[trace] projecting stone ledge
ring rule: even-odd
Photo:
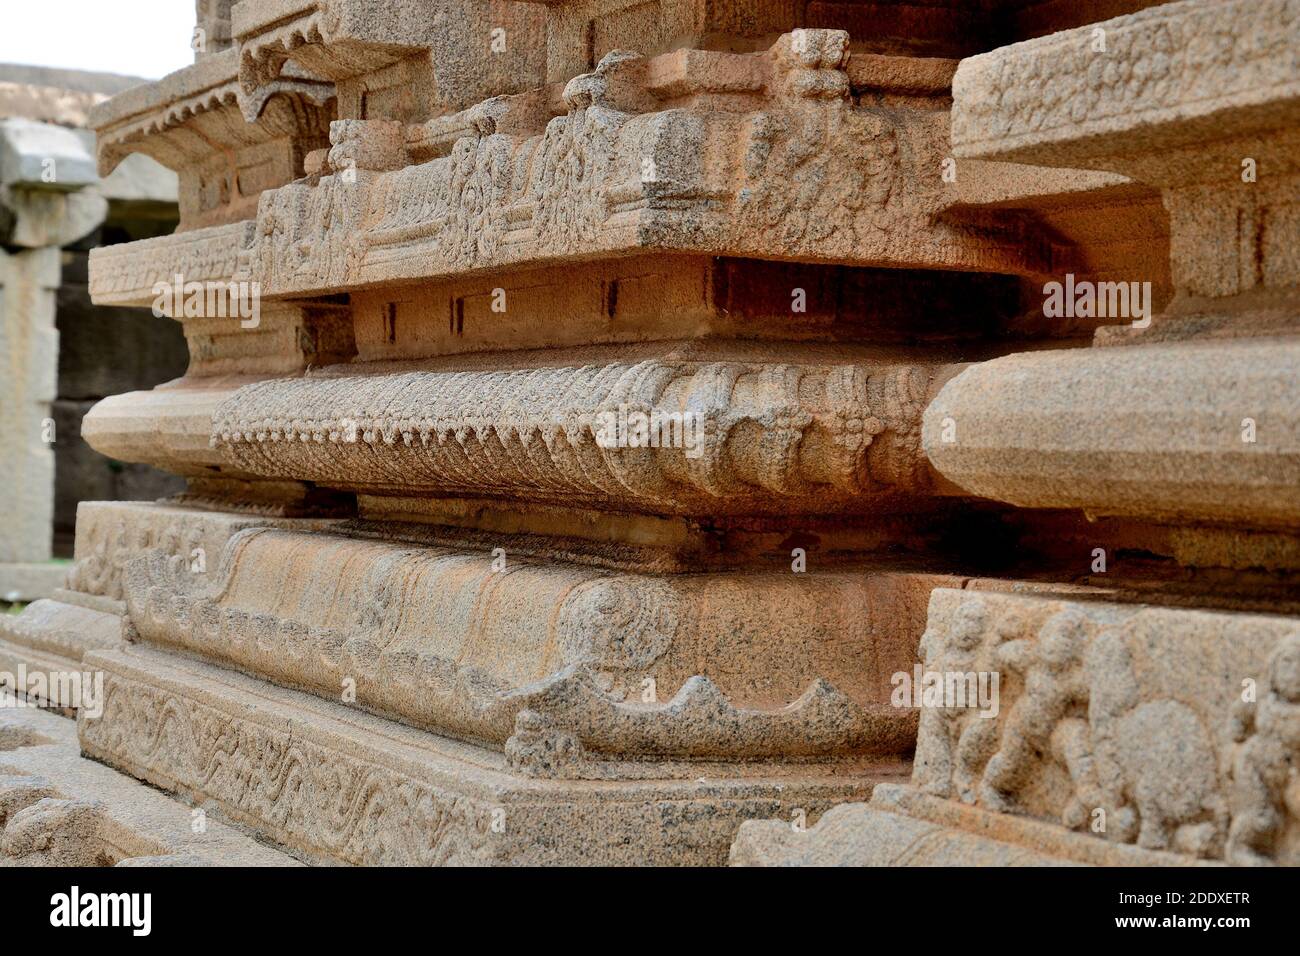
[[[527,88],[541,83],[545,47],[542,13],[523,4],[501,0],[467,3],[444,0],[328,0],[262,0],[234,5],[231,28],[237,43],[241,89],[251,99],[289,75],[306,72],[337,84],[341,117],[408,115],[423,119],[466,106],[482,98]]]
[[[126,604],[138,640],[196,654],[329,699],[350,683],[361,707],[517,756],[517,745],[543,722],[550,736],[569,740],[567,759],[546,770],[549,775],[609,777],[628,770],[623,761],[661,761],[657,773],[672,776],[671,761],[748,762],[790,758],[851,762],[856,755],[904,755],[912,746],[917,714],[890,703],[891,675],[910,669],[924,602],[932,588],[959,584],[953,576],[840,569],[806,577],[787,573],[728,573],[661,576],[611,572],[555,560],[534,563],[497,549],[478,552],[342,534],[250,528],[231,537],[215,579],[203,580],[161,555],[145,552],[127,567]],[[274,593],[262,584],[268,572],[282,576]],[[317,593],[335,594],[336,606],[318,602]]]
[[[218,458],[232,471],[270,478],[297,479],[341,489],[489,495],[692,514],[851,510],[891,496],[928,494],[932,490],[928,469],[918,447],[917,420],[943,366],[779,364],[664,359],[490,371],[415,372],[361,377],[343,374],[251,384],[234,392],[212,410],[212,449],[190,457],[200,466]],[[108,401],[87,416],[96,449],[110,425]],[[128,450],[117,437],[107,448]]]
[[[838,801],[865,799],[876,782],[900,779],[905,765],[895,762],[851,774],[772,766],[763,776],[719,777],[703,766],[684,779],[658,779],[649,764],[639,779],[580,781],[538,779],[510,772],[501,755],[383,721],[343,705],[323,702],[227,671],[144,649],[91,654],[87,664],[105,670],[106,716],[99,721],[80,720],[81,745],[87,754],[155,785],[199,801],[212,800],[223,814],[310,858],[366,864],[415,865],[563,865],[586,864],[716,865],[725,862],[728,845],[741,820],[805,812],[811,820]]]
[[[1190,148],[1202,157],[1212,144],[1289,127],[1293,136],[1300,113],[1300,77],[1294,53],[1300,42],[1300,0],[1235,0],[1213,3],[1186,0],[1020,43],[963,60],[953,80],[952,143],[959,157],[1008,160],[1038,165],[1115,170],[1146,179],[1152,166],[1182,166],[1188,182],[1217,175],[1208,169],[1198,176],[1179,150]],[[1240,173],[1240,152],[1224,173]]]
[[[461,113],[411,125],[391,120],[343,120],[331,124],[331,148],[311,177],[263,193],[252,233],[234,252],[241,266],[234,277],[258,282],[264,296],[314,294],[533,266],[560,265],[650,250],[850,264],[1037,274],[1044,265],[1017,217],[963,226],[939,215],[948,203],[942,163],[949,153],[947,115],[931,105],[883,107],[853,97],[845,32],[811,30],[785,36],[766,53],[743,55],[686,50],[649,59],[626,51],[607,55],[593,72],[570,80],[559,104],[550,104],[547,89],[489,100]],[[199,275],[198,248],[178,236],[174,243],[129,244],[92,259],[92,293],[97,301],[148,304],[153,298],[144,276],[230,279],[232,274]],[[205,237],[231,250],[232,232]]]
[[[94,107],[89,119],[97,134],[98,168],[105,177],[132,153],[144,153],[180,175],[180,231],[245,219],[255,213],[259,194],[266,188],[283,185],[302,175],[303,153],[326,144],[335,91],[333,85],[297,70],[248,95],[237,86],[237,51],[227,50],[211,54],[155,83],[140,85]]]
[[[1161,187],[1170,219],[1171,268],[1178,312],[1188,299],[1227,297],[1259,288],[1287,290],[1292,306],[1300,272],[1294,239],[1300,230],[1295,199],[1300,190],[1300,73],[1294,51],[1300,44],[1300,0],[1233,0],[1216,3],[1187,0],[1000,49],[962,61],[953,82],[952,143],[957,157],[1112,171]]]
[[[938,472],[971,493],[1025,507],[1082,508],[1094,515],[1127,515],[1169,520],[1295,529],[1300,523],[1300,418],[1295,387],[1300,361],[1300,343],[1293,339],[1242,340],[1016,354],[973,366],[947,383],[925,412],[922,436],[925,452]]]

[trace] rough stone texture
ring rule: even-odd
[[[303,478],[333,487],[365,491],[399,484],[413,490],[479,493],[583,503],[605,500],[662,512],[709,514],[794,510],[798,499],[817,501],[817,509],[866,505],[869,496],[929,491],[928,470],[918,451],[917,421],[938,369],[912,366],[808,365],[647,359],[641,362],[484,372],[414,373],[368,377],[268,381],[242,387],[212,411],[212,446],[240,472],[274,478]],[[647,448],[630,457],[627,447],[602,447],[601,428],[624,407],[664,416],[691,412],[698,420],[682,438],[698,446]],[[338,449],[325,459],[317,453],[321,443]],[[485,396],[470,405],[463,396]]]
[[[1176,521],[1211,521],[1294,530],[1300,526],[1300,416],[1296,415],[1294,388],[1300,368],[1300,340],[1254,339],[1212,343],[1156,344],[1137,347],[1019,354],[978,365],[948,383],[926,410],[923,438],[926,453],[945,476],[973,493],[1027,507],[1079,507],[1095,515],[1130,514]],[[1246,418],[1256,423],[1255,441],[1243,441]],[[955,441],[945,442],[945,422],[954,424]]]
[[[165,505],[83,504],[67,588],[16,616],[0,637],[3,660],[103,673],[107,707],[77,713],[86,755],[214,810],[312,863],[647,863],[1102,864],[1295,862],[1297,835],[1287,795],[1297,602],[1294,237],[1292,0],[1264,3],[1279,31],[1242,6],[1131,0],[796,4],[334,0],[201,3],[195,65],[94,107],[101,174],[141,152],[178,173],[181,225],[91,253],[90,289],[98,304],[155,308],[180,324],[190,363],[175,381],[106,398],[85,416],[81,434],[99,452],[185,477],[186,492]],[[1043,284],[1068,272],[1083,282],[1149,282],[1148,323],[1121,331],[1113,314],[1048,315]],[[899,680],[927,670],[999,677],[993,718],[966,703],[898,698]],[[681,428],[633,437],[608,423],[668,416]],[[1243,154],[1258,159],[1257,181],[1235,183]],[[1260,688],[1252,708],[1235,707],[1247,678]],[[1102,17],[1106,50],[1085,52]]]
[[[211,866],[295,866],[299,861],[260,843],[211,815],[205,808],[190,808],[142,783],[81,756],[74,721],[37,710],[6,708],[0,715],[0,866]]]
[[[810,817],[899,773],[898,763],[854,775],[816,776],[809,774],[728,778],[705,773],[696,780],[663,780],[644,773],[617,783],[536,779],[510,771],[503,756],[355,713],[345,705],[317,702],[230,672],[144,651],[89,654],[87,663],[105,671],[106,710],[102,720],[79,722],[85,752],[168,790],[215,803],[231,819],[248,824],[315,857],[365,864],[443,865],[718,864],[726,860],[729,835],[742,818],[806,811]]]
[[[1174,284],[1189,302],[1262,290],[1294,289],[1300,279],[1294,241],[1297,224],[1294,202],[1300,170],[1300,83],[1293,54],[1300,37],[1300,5],[1293,0],[1205,3],[1187,0],[964,60],[954,79],[953,145],[957,156],[1114,171],[1160,186],[1171,217]],[[1248,181],[1242,174],[1246,159],[1262,172]],[[1107,51],[1094,51],[1096,29],[1103,30]]]
[[[541,81],[541,14],[524,4],[498,0],[469,4],[445,0],[356,0],[340,3],[333,0],[274,0],[237,5],[233,12],[233,30],[238,42],[241,92],[254,100],[296,69],[332,81],[338,90],[340,118],[378,118],[390,115],[416,121],[464,107],[486,97],[531,88]]]
[[[922,712],[912,787],[873,795],[872,808],[845,809],[824,833],[792,837],[766,825],[742,834],[733,851],[733,862],[805,862],[845,853],[849,860],[898,862],[910,832],[943,862],[1020,862],[1005,844],[1017,844],[1078,862],[1111,865],[1158,862],[1130,852],[1131,845],[1182,861],[1205,859],[1241,864],[1297,864],[1300,824],[1289,805],[1287,772],[1298,746],[1294,712],[1300,697],[1300,620],[937,589],[931,598],[930,625],[921,647],[925,667],[936,672],[1000,670],[1006,677],[999,713],[988,719],[971,706],[936,706]],[[1045,829],[1005,819],[1002,813],[1059,824]],[[1066,838],[1059,828],[1084,834]]]
[[[831,809],[814,825],[798,832],[784,821],[748,821],[740,826],[728,860],[734,866],[1058,866],[1062,865],[1187,866],[1189,861],[1179,855],[1108,843],[1021,818],[1006,817],[937,799],[896,784],[882,784],[875,788],[869,804],[844,804]]]
[[[195,32],[192,41],[196,61],[229,48],[233,42],[232,15],[233,0],[195,0],[196,18]]]
[[[1180,2],[963,61],[954,80],[953,142],[959,156],[1115,170],[1161,187],[1170,216],[1171,272],[1177,298],[1149,335],[1132,332],[1133,349],[1015,356],[971,368],[949,384],[926,414],[925,449],[942,474],[971,491],[1024,506],[1084,507],[1094,514],[1140,514],[1165,520],[1227,522],[1295,530],[1294,384],[1300,362],[1288,333],[1300,304],[1295,270],[1296,118],[1300,89],[1290,40],[1300,28],[1300,6],[1288,0],[1257,4]],[[1097,333],[1099,345],[1126,342],[1120,329]],[[1106,51],[1095,50],[1096,29],[1103,33]],[[1247,177],[1247,161],[1264,173]]]
[[[126,567],[125,592],[128,613],[141,640],[190,650],[331,697],[351,679],[358,703],[413,723],[499,746],[519,730],[523,711],[531,711],[580,745],[572,763],[611,758],[748,759],[786,754],[899,753],[910,749],[914,715],[888,706],[889,675],[906,667],[915,653],[907,636],[919,622],[924,595],[942,578],[926,575],[825,574],[805,585],[788,575],[721,575],[653,577],[525,560],[509,570],[494,570],[492,555],[363,538],[250,528],[228,540],[215,581],[194,576],[186,559],[146,552]],[[284,568],[285,580],[274,595],[266,591],[260,577],[268,564]],[[844,613],[798,629],[789,621],[814,617],[818,606],[842,606]],[[336,609],[312,608],[313,593],[323,587],[335,595]],[[664,688],[663,699],[637,699],[648,680]],[[870,608],[889,606],[889,619],[874,619]],[[389,582],[407,581],[403,600]],[[437,633],[423,625],[429,619],[443,622]]]
[[[933,174],[947,154],[947,116],[927,101],[911,109],[873,105],[870,86],[856,94],[847,73],[848,35],[838,31],[811,31],[785,37],[764,53],[742,55],[685,50],[652,58],[612,52],[592,72],[571,79],[556,99],[552,90],[501,97],[420,124],[379,117],[331,123],[329,150],[316,177],[276,189],[258,208],[255,229],[242,224],[96,257],[92,290],[99,301],[139,305],[152,300],[152,283],[178,272],[198,278],[230,278],[225,263],[240,262],[234,274],[273,295],[411,281],[656,250],[1032,274],[1039,266],[1015,219],[1000,227],[991,213],[979,229],[939,217],[945,184]],[[892,76],[875,81],[889,93]]]
[[[929,628],[922,642],[923,663],[932,671],[998,670],[1006,676],[998,716],[984,719],[967,708],[933,708],[923,711],[912,783],[922,791],[995,810],[1051,820],[1072,829],[1087,829],[1100,819],[1106,840],[1243,863],[1251,853],[1293,864],[1297,823],[1286,813],[1263,756],[1269,747],[1293,748],[1286,715],[1300,695],[1295,661],[1300,659],[1300,619],[1065,601],[938,589],[932,594]],[[1258,702],[1243,702],[1245,687],[1258,687]]]
[[[1261,601],[1261,616],[1231,609],[1221,585],[1266,568],[1288,596],[1297,584],[1284,555],[1297,539],[1297,327],[1300,275],[1296,270],[1297,126],[1300,80],[1295,55],[1300,6],[1292,0],[1211,3],[1190,0],[1004,47],[962,61],[953,80],[952,142],[960,167],[977,171],[953,212],[1016,207],[1041,217],[1047,204],[1078,205],[1078,196],[1144,185],[1159,190],[1168,218],[1170,291],[1144,316],[1111,311],[1091,348],[1024,352],[974,364],[947,382],[924,414],[923,450],[940,473],[968,492],[1029,508],[1080,508],[1090,517],[1150,521],[1167,529],[1167,545],[1149,545],[1180,563],[1203,590],[1202,610],[1174,610],[1166,593],[1123,602],[936,589],[921,650],[927,672],[1001,676],[1000,709],[991,719],[948,697],[922,711],[911,787],[877,789],[869,806],[841,809],[802,835],[777,825],[746,824],[732,851],[735,863],[788,864],[825,862],[1006,864],[1054,859],[1102,865],[1205,861],[1244,865],[1300,863],[1293,767],[1300,742],[1294,712],[1300,697],[1300,620],[1282,615],[1284,601]],[[1121,270],[1105,278],[1061,256],[1051,279],[1163,282],[1161,275],[1119,247],[1102,253]],[[1043,166],[1015,191],[999,185],[1003,163]],[[1107,549],[1093,549],[1092,570],[1104,578]],[[1214,576],[1197,568],[1234,568]]]
[[[333,92],[331,84],[309,77],[280,80],[266,95],[244,105],[260,122],[245,124],[238,93],[236,49],[227,49],[210,55],[154,84],[143,85],[94,107],[89,118],[97,133],[99,173],[107,178],[129,154],[141,152],[178,173],[181,229],[241,220],[255,210],[261,190],[291,181],[302,174],[305,154],[325,143],[329,125],[323,107]],[[227,142],[230,153],[213,154],[212,142]]]
[[[20,664],[30,671],[51,674],[78,670],[87,649],[115,647],[123,642],[127,625],[124,584],[128,564],[137,553],[145,551],[183,567],[197,582],[216,572],[217,560],[231,536],[248,527],[325,527],[321,520],[302,521],[271,516],[205,512],[174,505],[87,501],[79,505],[74,563],[59,562],[50,566],[10,565],[16,579],[27,569],[48,571],[27,594],[38,598],[16,614],[0,614],[0,668],[15,674]]]
[[[19,118],[0,120],[0,179],[10,188],[30,188],[58,190],[75,190],[95,182],[97,178],[93,160],[86,152],[80,139],[73,131],[61,127]]]
[[[0,594],[11,600],[37,597],[43,592],[30,590],[32,585],[41,583],[30,570],[20,570],[14,579],[7,579],[4,568],[9,564],[30,565],[48,561],[52,556],[53,480],[54,458],[50,443],[53,439],[50,405],[55,396],[57,333],[54,326],[55,291],[59,280],[57,248],[44,248],[10,252],[0,249],[0,347],[6,359],[7,370],[0,388],[0,442],[5,452],[0,458],[0,483],[10,491],[12,506],[0,533]]]

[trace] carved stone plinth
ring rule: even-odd
[[[832,803],[864,794],[875,781],[898,776],[902,765],[885,763],[850,775],[797,774],[725,776],[708,767],[692,770],[689,779],[662,779],[653,763],[617,782],[545,779],[545,768],[565,759],[572,745],[551,735],[542,720],[530,724],[514,753],[544,773],[540,778],[512,770],[504,755],[419,732],[217,668],[147,651],[88,654],[88,664],[105,672],[106,715],[99,721],[80,720],[81,744],[88,754],[163,788],[197,800],[210,800],[225,814],[311,856],[362,864],[433,865],[717,864],[726,859],[728,835],[743,818],[804,812],[815,816]]]
[[[160,506],[86,505],[68,591],[16,618],[0,653],[75,662],[104,678],[103,713],[77,708],[85,754],[233,822],[306,861],[388,864],[964,864],[1296,862],[1297,832],[1288,797],[1300,565],[1294,275],[1296,0],[1158,6],[1139,0],[793,4],[339,0],[248,0],[201,11],[215,42],[190,68],[96,108],[103,167],[140,150],[179,170],[184,198],[178,232],[93,253],[91,285],[98,302],[153,307],[182,325],[192,362],[180,380],[103,400],[86,418],[84,435],[100,451],[185,476],[187,492]],[[1053,311],[1043,295],[1068,274],[1070,287],[1136,283],[1140,293]],[[969,676],[976,700],[931,699],[933,671],[942,690]]]

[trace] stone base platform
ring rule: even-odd
[[[204,865],[295,866],[299,861],[219,821],[200,808],[193,808],[81,755],[74,720],[25,706],[0,709],[0,867],[38,865],[98,866],[200,866]]]
[[[906,761],[885,759],[858,766],[849,774],[842,765],[750,764],[744,769],[703,764],[690,774],[665,780],[659,764],[644,764],[645,775],[610,781],[537,779],[509,770],[503,754],[418,731],[367,713],[180,656],[135,646],[86,654],[86,667],[104,672],[105,709],[101,720],[79,718],[84,753],[155,785],[201,803],[211,800],[223,815],[308,858],[362,864],[432,865],[485,864],[561,865],[574,864],[722,865],[739,824],[749,818],[815,819],[834,803],[866,799],[877,782],[903,780],[910,768]]]
[[[799,833],[782,821],[748,821],[742,825],[730,852],[732,866],[1163,866],[1211,865],[1204,861],[1193,861],[1184,856],[1104,841],[1043,822],[1000,814],[943,800],[897,784],[878,785],[868,804],[846,804],[831,809],[813,826]]]
[[[26,676],[42,674],[51,686],[60,675],[80,671],[82,657],[87,650],[115,646],[121,642],[123,605],[117,601],[57,588],[53,597],[35,601],[26,607],[21,614],[0,616],[0,673],[17,679],[20,672]],[[60,706],[76,706],[65,702],[52,702],[31,683],[25,682],[18,689],[47,703],[54,703]],[[7,677],[0,677],[0,683],[8,683]]]

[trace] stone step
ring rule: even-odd
[[[59,866],[298,866],[300,862],[285,853],[261,843],[206,810],[177,801],[147,785],[81,755],[75,721],[27,706],[0,709],[0,866],[54,865]]]
[[[576,864],[715,865],[723,863],[736,829],[745,818],[813,819],[835,802],[865,799],[875,782],[901,779],[907,765],[890,760],[852,774],[825,774],[795,765],[770,765],[764,776],[714,777],[706,768],[690,779],[658,779],[651,764],[640,779],[587,781],[538,778],[511,771],[502,755],[432,735],[216,667],[141,648],[88,654],[87,665],[104,671],[106,704],[101,720],[79,720],[84,753],[154,785],[197,801],[212,801],[224,815],[310,858],[366,864],[424,865],[491,864],[566,865]],[[542,740],[532,758],[538,768],[562,755]]]

